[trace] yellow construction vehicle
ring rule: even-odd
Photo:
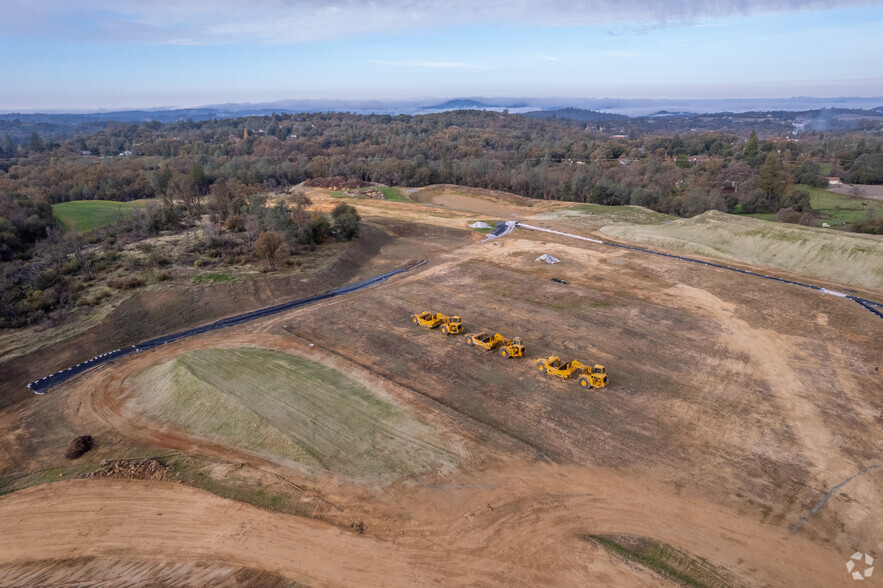
[[[577,360],[573,360],[563,364],[558,356],[548,356],[550,357],[535,360],[538,371],[565,379],[569,378],[576,373],[582,372],[578,379],[579,384],[583,389],[591,388],[599,388],[607,386],[608,380],[604,366],[597,364],[591,367]]]
[[[524,357],[525,348],[520,337],[517,337],[504,343],[500,349],[500,355],[505,358],[518,357]]]
[[[460,333],[462,330],[462,323],[459,316],[453,316],[449,317],[441,313],[433,313],[429,311],[425,311],[418,314],[412,314],[410,318],[413,323],[428,329],[432,329],[441,325],[441,332],[446,335]]]
[[[433,313],[429,311],[425,311],[418,314],[413,314],[409,317],[413,323],[426,328],[431,329],[436,327],[442,323],[442,320],[439,314]]]
[[[442,315],[437,316],[442,316],[443,320],[440,330],[444,335],[451,335],[461,333],[463,328],[460,316],[453,316],[449,317]]]
[[[494,349],[500,346],[500,355],[505,358],[516,357],[522,357],[524,354],[524,346],[520,337],[515,338],[510,340],[499,333],[497,333],[492,336],[486,333],[479,333],[466,335],[466,343],[473,346],[477,346],[489,351]]]

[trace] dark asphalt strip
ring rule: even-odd
[[[338,296],[350,293],[382,282],[393,276],[403,273],[427,262],[423,260],[414,264],[379,275],[357,283],[317,295],[284,303],[219,320],[213,323],[156,338],[128,347],[114,350],[30,383],[26,386],[36,394],[44,394],[52,387],[62,383],[92,368],[129,355],[152,349],[165,344],[208,332],[241,324]]]

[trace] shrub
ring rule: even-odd
[[[113,279],[111,283],[113,287],[120,290],[137,288],[143,286],[144,284],[143,280],[135,276],[126,276]]]
[[[108,286],[102,286],[93,296],[91,302],[94,305],[98,304],[104,299],[111,295],[112,291]]]
[[[340,203],[333,209],[332,213],[334,232],[337,239],[344,240],[351,240],[358,236],[360,228],[360,217],[355,208],[345,203]]]
[[[284,236],[280,233],[275,231],[264,231],[258,238],[254,246],[254,251],[257,256],[267,262],[270,268],[274,269],[288,257],[290,253],[289,248]]]

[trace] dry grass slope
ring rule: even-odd
[[[192,433],[302,464],[313,470],[322,470],[365,481],[384,483],[429,469],[446,468],[456,463],[455,451],[428,427],[410,417],[405,410],[379,397],[357,382],[332,369],[312,361],[275,351],[252,348],[208,349],[191,352],[143,372],[133,379],[135,394],[131,408]]]
[[[883,239],[878,236],[856,234],[796,225],[789,225],[729,215],[714,210],[689,219],[681,219],[662,225],[607,226],[600,230],[611,237],[671,250],[737,261],[827,279],[849,285],[883,291]]]

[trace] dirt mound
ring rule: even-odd
[[[312,187],[325,188],[335,190],[353,189],[371,186],[372,183],[353,178],[347,178],[343,176],[332,176],[334,177],[316,178],[307,180],[302,184],[306,187]]]
[[[154,458],[146,458],[135,460],[121,460],[107,464],[100,469],[84,475],[84,479],[104,479],[108,478],[163,481],[172,481],[176,479],[170,468]]]
[[[318,471],[329,471],[361,480],[388,483],[405,475],[450,468],[456,461],[457,451],[404,408],[393,404],[378,391],[368,389],[359,382],[327,366],[301,357],[272,350],[244,347],[235,349],[204,349],[184,354],[140,373],[125,384],[130,395],[126,407],[132,412],[207,438],[276,457]]]
[[[90,451],[94,446],[94,439],[89,435],[83,435],[72,440],[66,452],[66,457],[69,459],[75,459]]]
[[[344,193],[345,196],[355,198],[366,198],[380,200],[385,200],[386,198],[385,194],[379,190],[363,190],[347,189]]]
[[[452,193],[471,196],[488,198],[511,204],[518,206],[531,207],[542,201],[510,193],[501,191],[448,184],[438,184],[422,188],[416,193],[418,200],[424,202],[431,201],[433,196]]]

